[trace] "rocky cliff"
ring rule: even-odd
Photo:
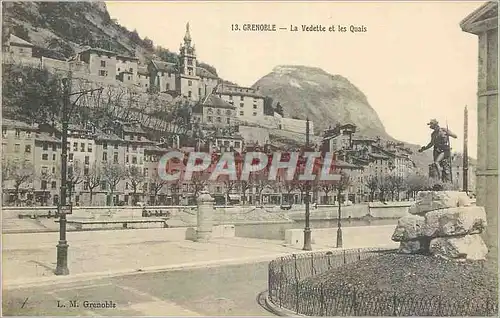
[[[272,97],[275,105],[278,101],[283,108],[285,117],[304,119],[308,116],[314,123],[316,133],[321,132],[325,129],[336,124],[352,123],[357,126],[360,134],[390,138],[376,112],[369,104],[365,95],[347,79],[339,75],[332,75],[319,68],[293,65],[284,65],[276,67],[268,74],[257,81],[252,87],[257,88],[265,95]]]

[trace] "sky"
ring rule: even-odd
[[[344,76],[364,93],[390,135],[399,140],[421,145],[427,144],[431,132],[426,124],[432,117],[459,136],[451,142],[454,150],[463,151],[464,106],[468,106],[469,132],[469,155],[476,158],[477,138],[477,72],[478,55],[477,36],[461,31],[459,22],[485,2],[470,1],[416,2],[260,2],[132,2],[105,2],[111,17],[130,30],[136,29],[140,36],[150,38],[156,44],[177,53],[185,33],[186,23],[190,22],[190,32],[197,51],[198,59],[216,67],[219,76],[243,86],[250,86],[278,65],[301,65],[318,67],[330,73]],[[232,24],[238,24],[240,29],[245,24],[273,24],[288,29],[275,32],[258,32],[232,31]],[[327,32],[289,32],[291,25],[319,25],[326,26]],[[328,32],[330,25],[347,26],[347,32]],[[351,25],[366,28],[366,32],[354,33],[348,31]]]

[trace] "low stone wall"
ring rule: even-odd
[[[369,213],[372,217],[379,218],[397,218],[409,215],[408,211],[413,202],[404,201],[402,202],[387,202],[387,204],[380,202],[370,202],[368,205],[369,209]]]
[[[394,231],[394,225],[388,225],[386,226],[371,226],[349,227],[342,228],[343,238],[343,247],[346,248],[382,247],[398,247],[397,243],[392,241],[391,238]],[[311,229],[311,235],[312,243],[315,244],[330,246],[336,246],[337,228],[325,228],[321,229]],[[285,231],[285,243],[289,245],[300,247],[304,244],[304,229],[290,229]]]
[[[105,244],[109,245],[116,244],[132,244],[156,241],[182,241],[191,238],[191,234],[196,228],[185,227],[183,228],[156,228],[145,230],[120,230],[118,231],[100,230],[92,231],[90,237],[88,232],[67,232],[67,239],[70,245],[73,246]],[[3,234],[2,239],[2,250],[25,249],[33,248],[32,244],[33,240],[26,240],[22,238],[27,234]],[[30,237],[36,237],[37,248],[48,247],[55,247],[59,238],[59,232],[46,232],[42,233],[29,233]],[[234,225],[225,225],[221,226],[213,226],[212,238],[219,238],[223,237],[227,238],[235,236]]]

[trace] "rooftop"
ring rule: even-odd
[[[206,99],[204,100],[202,104],[205,106],[209,106],[217,108],[233,109],[237,108],[235,106],[228,103],[219,97],[211,93],[210,93]]]
[[[34,45],[27,41],[20,38],[13,34],[10,34],[9,44],[12,45],[24,46],[33,47]]]
[[[2,127],[8,128],[21,129],[33,131],[37,130],[37,127],[33,125],[31,125],[27,123],[22,121],[4,118],[2,118]]]
[[[49,135],[50,134],[42,133],[37,133],[35,137],[36,142],[37,141],[50,142],[60,143],[61,141],[61,140]]]
[[[157,70],[166,72],[175,73],[177,70],[177,65],[173,63],[166,62],[157,60],[151,60],[152,65],[153,65]]]

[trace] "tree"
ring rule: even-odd
[[[413,198],[415,197],[417,192],[422,191],[428,188],[429,188],[430,182],[429,178],[425,176],[417,174],[413,174],[408,176],[406,180],[408,195]]]
[[[127,168],[125,172],[126,174],[127,180],[129,180],[133,191],[133,196],[132,205],[136,205],[139,200],[138,199],[137,194],[137,190],[141,182],[145,181],[145,176],[143,172],[140,168],[134,165],[132,165]]]
[[[230,199],[229,194],[230,196],[231,191],[235,189],[238,183],[238,181],[234,180],[225,180],[224,183],[225,188],[226,192],[226,201],[227,203]]]
[[[381,176],[379,179],[378,185],[379,195],[379,200],[383,202],[385,202],[386,198],[386,195],[389,189],[389,181],[387,176]]]
[[[109,193],[111,197],[111,205],[113,205],[113,196],[116,190],[116,186],[120,183],[119,182],[125,179],[127,175],[126,171],[121,165],[108,162],[103,166],[102,171],[102,176],[103,180],[109,187]]]
[[[49,184],[54,178],[56,176],[47,170],[42,170],[38,176],[37,174],[37,178],[41,183],[41,189],[43,190],[41,200],[41,205],[45,205],[49,204],[47,202],[50,196],[50,193],[48,189]]]
[[[337,198],[339,205],[339,211],[340,213],[341,197],[342,193],[350,186],[352,182],[350,176],[347,172],[343,171],[340,172],[341,178],[338,182],[332,183],[332,184],[337,193]]]
[[[15,200],[15,204],[19,206],[19,194],[20,190],[23,185],[28,184],[34,181],[35,170],[32,164],[24,161],[22,162],[12,160],[8,160],[2,163],[2,181],[7,181],[8,180],[12,181],[13,187],[13,192]]]
[[[246,204],[246,192],[252,188],[253,186],[253,182],[251,178],[248,179],[250,180],[241,180],[240,179],[239,184],[243,198],[243,204]]]
[[[101,183],[101,169],[97,166],[95,164],[90,167],[90,168],[87,174],[84,174],[83,179],[86,188],[88,188],[90,197],[90,205],[94,204],[93,203],[93,199],[94,189],[96,189]]]
[[[266,115],[273,116],[274,114],[273,102],[273,98],[269,96],[265,96],[264,101],[264,115]]]
[[[279,114],[283,117],[284,117],[284,112],[283,108],[280,103],[281,102],[278,102],[275,109],[275,112]]]
[[[325,203],[327,204],[331,203],[330,202],[328,194],[336,189],[336,188],[335,184],[331,181],[318,181],[316,184],[317,189],[322,190],[325,194]]]
[[[68,166],[67,177],[67,185],[68,183],[67,193],[70,202],[75,189],[75,186],[83,182],[84,180],[82,170],[82,163],[77,160]]]
[[[6,116],[28,122],[54,122],[55,118],[60,114],[63,93],[60,78],[57,74],[52,74],[46,69],[42,69],[11,64],[4,64],[2,70],[2,94],[2,106],[3,116]]]
[[[154,194],[154,198],[152,203],[151,204],[155,205],[157,200],[157,197],[159,193],[164,186],[168,184],[168,181],[163,180],[158,174],[155,174],[153,177],[152,181],[150,184],[150,191]]]
[[[199,192],[200,192],[205,189],[205,187],[207,184],[207,177],[205,173],[203,172],[193,172],[190,182],[193,193],[195,200],[198,196]]]
[[[366,186],[370,191],[370,202],[373,202],[374,198],[374,195],[376,191],[379,187],[379,181],[377,177],[375,176],[370,176],[367,181]]]
[[[211,73],[216,76],[218,76],[217,71],[215,67],[206,63],[201,62],[197,62],[197,66],[198,66],[207,70]]]

